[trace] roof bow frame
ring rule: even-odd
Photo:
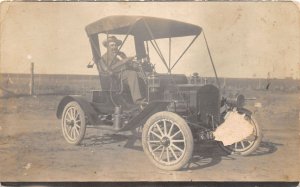
[[[202,32],[202,28],[196,25],[178,21],[167,19],[151,17],[139,16],[110,16],[101,19],[86,26],[85,30],[89,37],[96,34],[105,33],[120,35],[125,35],[127,33],[145,41],[152,40],[152,39],[147,32],[147,28],[145,26],[144,22],[146,22],[151,29],[154,39],[167,38],[189,36],[194,35],[198,35]],[[128,33],[128,30],[134,25],[133,29]]]

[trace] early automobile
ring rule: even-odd
[[[217,74],[205,36],[202,28],[196,25],[179,21],[145,16],[121,16],[109,16],[87,25],[85,29],[92,49],[93,63],[87,66],[91,69],[95,64],[99,74],[100,90],[91,90],[89,97],[74,95],[65,96],[60,102],[57,109],[57,118],[61,119],[61,125],[64,138],[70,144],[78,145],[83,140],[88,126],[109,130],[114,133],[128,131],[137,132],[136,129],[142,129],[141,138],[144,152],[154,165],[165,170],[178,170],[185,166],[192,157],[195,141],[216,141],[224,151],[233,154],[248,155],[257,149],[260,143],[262,135],[259,125],[254,119],[251,111],[244,108],[246,98],[241,94],[229,97],[222,96],[220,85]],[[101,65],[103,52],[99,43],[100,37],[107,38],[114,35],[123,37],[122,43],[118,46],[118,50],[122,49],[127,40],[131,36],[135,56],[122,64],[123,70],[129,67],[133,68],[138,74],[144,97],[143,103],[137,104],[133,102],[130,91],[120,78],[107,70]],[[199,76],[195,73],[191,81],[185,74],[176,74],[171,71],[179,63],[192,63],[187,61],[180,61],[201,34],[202,35],[212,68],[215,81],[210,83],[193,80]],[[216,140],[216,130],[227,121],[229,114],[240,118],[241,123],[235,124],[236,128],[243,123],[251,126],[251,131],[242,139],[228,144]],[[171,62],[171,41],[180,38],[187,38],[191,39],[186,48],[178,56],[177,61]],[[158,40],[165,40],[169,45],[169,58],[168,62],[162,52]],[[166,69],[165,73],[157,72],[155,66],[160,62]],[[151,55],[156,54],[158,58],[154,61]],[[204,62],[199,62],[198,66],[200,69]]]

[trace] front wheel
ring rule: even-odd
[[[253,131],[251,135],[245,139],[239,142],[234,143],[234,144],[226,146],[224,146],[222,142],[218,142],[218,144],[223,150],[229,154],[234,154],[246,156],[249,155],[255,151],[259,146],[262,139],[262,132],[259,125],[258,124],[255,119],[251,116],[245,115],[245,120],[247,120],[253,127]]]
[[[186,121],[176,114],[171,112],[158,112],[150,117],[147,121],[143,129],[142,136],[142,142],[144,151],[148,157],[158,168],[166,170],[177,170],[181,168],[186,165],[192,156],[194,143],[192,133]]]
[[[63,135],[66,141],[71,144],[76,145],[77,145],[81,142],[84,137],[86,129],[86,123],[85,114],[81,107],[80,106],[76,101],[72,101],[66,105],[63,111],[62,119],[61,124],[62,122],[62,129]]]

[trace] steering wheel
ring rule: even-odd
[[[141,71],[152,72],[153,68],[153,66],[149,61],[147,57],[139,59],[138,60],[136,56],[132,56],[134,57],[127,57],[123,59],[122,60],[119,67],[125,67],[126,70],[126,67],[132,68],[138,71]]]
[[[141,66],[142,60],[142,59],[137,60],[137,57],[135,56],[131,57],[127,57],[123,59],[122,58],[122,62],[123,64],[133,68],[137,68]]]
[[[121,60],[122,65],[123,64],[128,64],[132,63],[132,62],[135,57],[127,57]]]

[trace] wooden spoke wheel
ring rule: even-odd
[[[142,142],[144,151],[150,160],[158,167],[165,170],[177,170],[183,167],[190,159],[192,155],[193,151],[193,137],[190,129],[186,121],[176,114],[171,112],[158,112],[149,118],[146,123],[143,129],[142,138]]]
[[[84,137],[86,129],[86,123],[85,114],[81,107],[80,106],[76,101],[72,101],[65,106],[62,117],[62,122],[61,120],[62,125],[62,129],[63,135],[66,141],[71,144],[77,145],[81,142]]]
[[[258,124],[253,117],[245,115],[245,120],[247,120],[253,127],[253,132],[250,136],[243,140],[239,142],[237,142],[231,145],[225,146],[224,146],[222,142],[220,142],[218,143],[221,148],[225,151],[230,154],[236,154],[245,156],[250,154],[256,150],[259,146],[262,139],[262,133],[260,128]]]

